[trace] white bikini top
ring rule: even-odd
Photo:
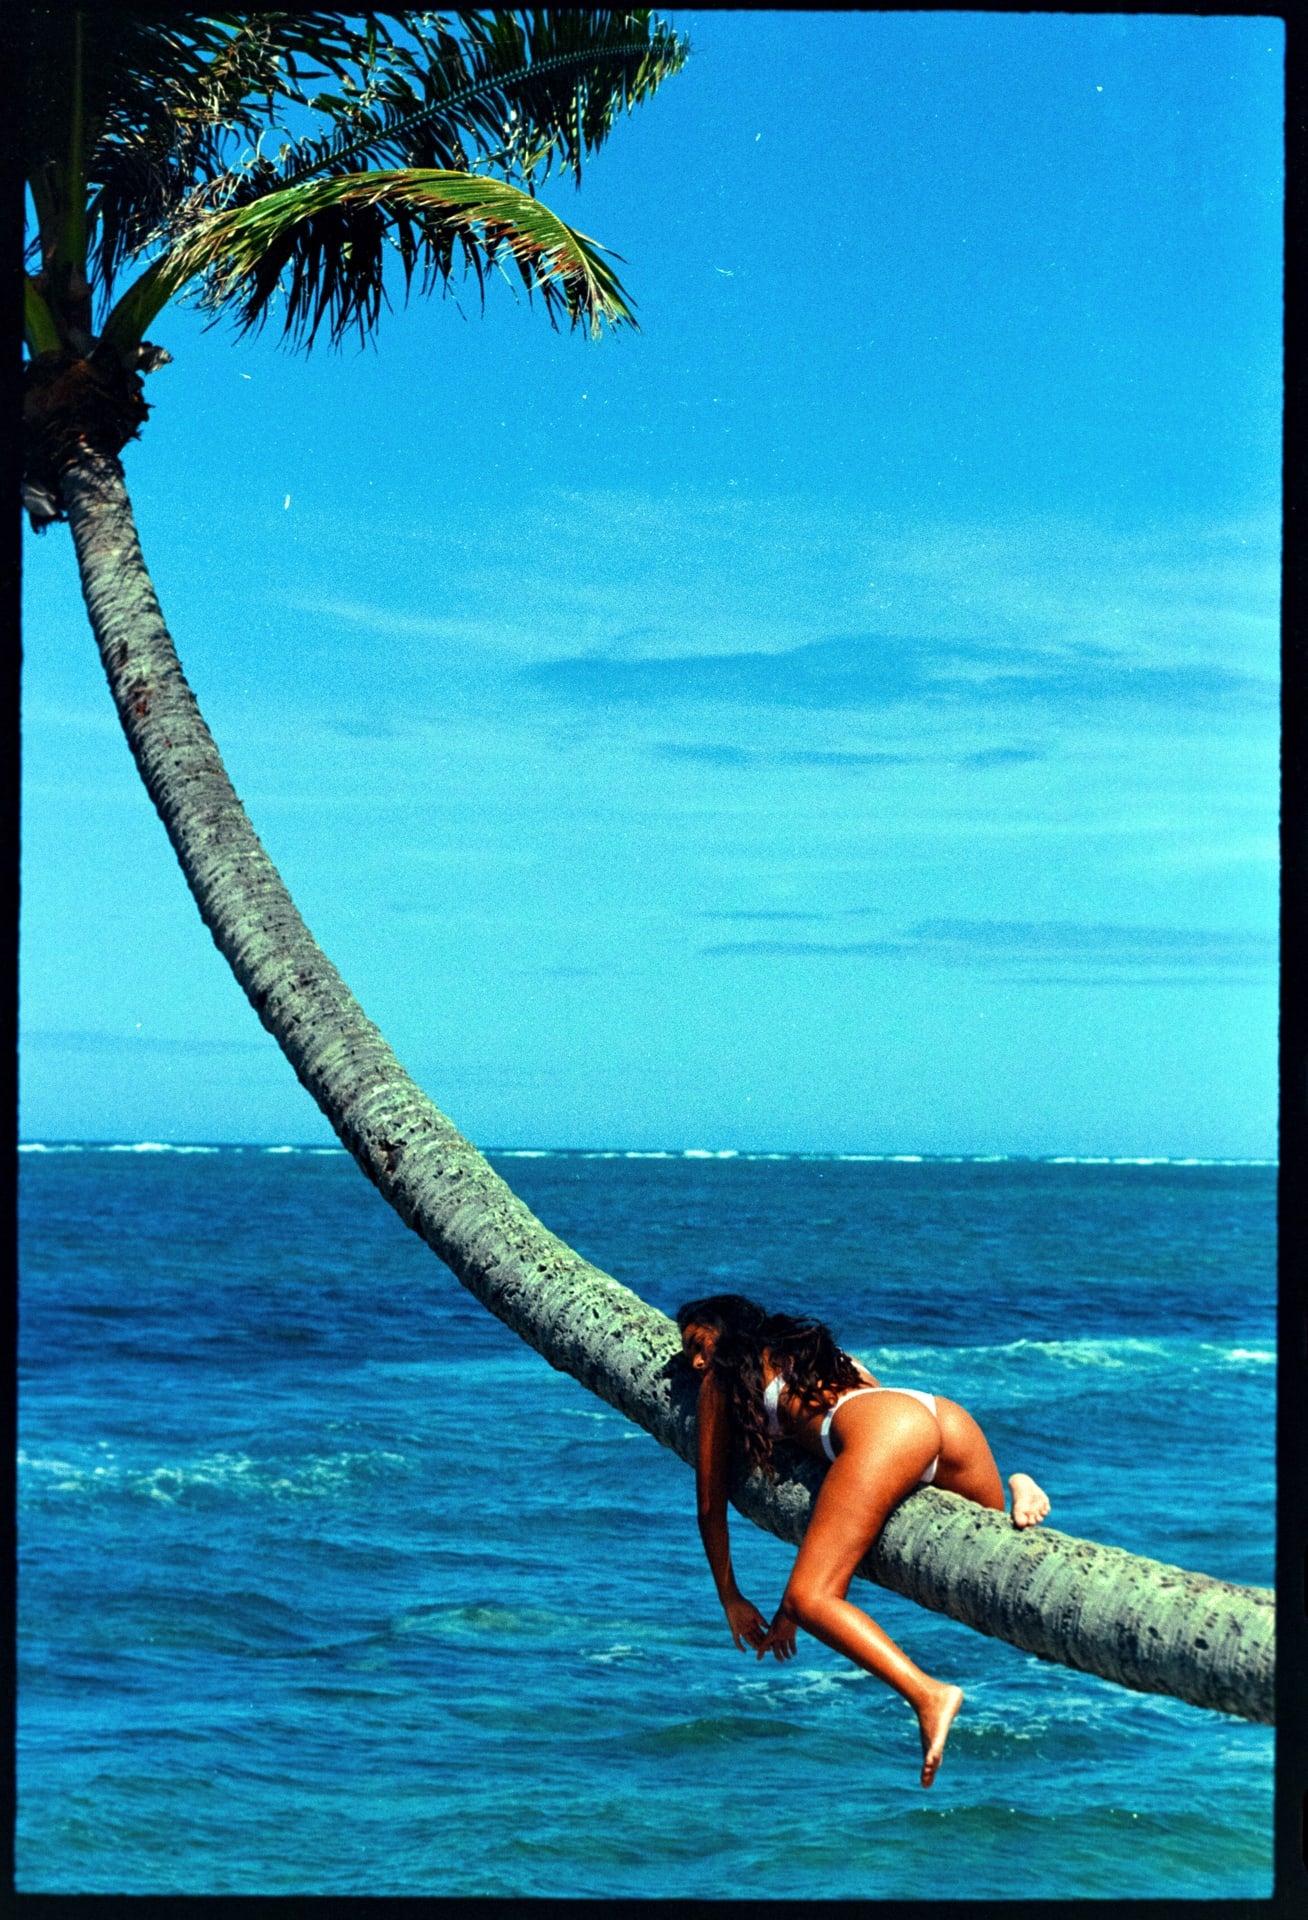
[[[784,1377],[780,1374],[776,1374],[768,1382],[763,1393],[763,1404],[768,1432],[771,1437],[778,1438],[783,1435],[779,1416],[779,1405],[780,1397],[785,1385]]]

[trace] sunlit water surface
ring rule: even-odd
[[[1272,1732],[1045,1664],[869,1586],[859,1594],[927,1670],[960,1682],[969,1696],[935,1788],[921,1791],[912,1716],[895,1696],[809,1639],[785,1668],[733,1651],[702,1559],[687,1468],[532,1353],[467,1295],[338,1152],[27,1150],[22,1165],[19,1885],[28,1891],[757,1897],[1250,1897],[1270,1893]],[[553,1229],[660,1307],[726,1288],[823,1315],[884,1379],[945,1391],[979,1415],[1004,1471],[1025,1466],[1050,1489],[1062,1529],[1240,1582],[1272,1583],[1273,1170],[1249,1166],[502,1154],[497,1165]],[[735,1520],[736,1565],[744,1590],[769,1613],[787,1576],[789,1549]]]

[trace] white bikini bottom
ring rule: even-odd
[[[862,1394],[886,1392],[896,1392],[909,1395],[922,1403],[934,1417],[937,1411],[935,1396],[922,1390],[903,1388],[864,1387],[850,1390],[839,1397],[826,1414],[820,1430],[821,1444],[829,1460],[834,1462],[837,1457],[830,1440],[830,1430],[836,1411],[849,1400]],[[922,1475],[918,1484],[927,1485],[933,1481],[937,1470],[939,1456],[937,1455]]]

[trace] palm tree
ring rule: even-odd
[[[335,343],[353,328],[364,341],[375,327],[393,281],[447,289],[461,269],[482,286],[495,268],[517,275],[550,316],[591,328],[632,322],[630,307],[602,249],[555,216],[533,191],[556,165],[580,177],[584,157],[603,143],[621,114],[646,99],[685,62],[686,45],[647,12],[564,11],[426,16],[151,12],[148,6],[29,9],[26,174],[36,219],[24,300],[28,348],[26,501],[35,526],[70,512],[61,483],[86,451],[115,457],[147,417],[142,378],[168,358],[144,334],[170,300],[187,288],[248,331],[279,313],[284,336],[308,347],[324,325]],[[273,159],[263,146],[293,121]],[[326,79],[340,91],[307,90]]]
[[[169,301],[187,289],[246,329],[277,317],[290,342],[373,332],[386,299],[386,259],[405,288],[445,289],[460,269],[483,285],[497,267],[516,274],[551,319],[591,328],[631,323],[630,305],[600,249],[545,208],[533,191],[556,164],[575,173],[621,117],[685,62],[686,46],[646,11],[401,15],[153,13],[144,7],[30,15],[28,175],[37,228],[27,285],[26,502],[37,528],[67,518],[97,645],[130,746],[207,926],[258,1014],[362,1170],[469,1290],[546,1358],[688,1460],[695,1445],[689,1387],[669,1364],[678,1339],[669,1319],[580,1257],[544,1227],[410,1078],[308,931],[244,812],[184,677],[141,554],[118,456],[146,419],[143,378],[167,356],[144,336]],[[1272,1718],[1272,1597],[1051,1532],[1023,1533],[956,1497],[925,1488],[899,1507],[861,1570],[868,1577],[1031,1652],[1123,1683],[1264,1721]],[[800,1538],[819,1469],[807,1465],[775,1485],[738,1477],[731,1494],[741,1512],[788,1540]],[[283,120],[296,123],[273,159],[262,146]]]

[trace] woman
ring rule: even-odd
[[[895,1504],[918,1485],[931,1484],[1002,1512],[1005,1504],[1000,1478],[984,1434],[972,1416],[952,1400],[915,1389],[885,1387],[838,1346],[824,1324],[767,1312],[741,1295],[718,1295],[686,1303],[676,1316],[687,1361],[699,1378],[697,1489],[699,1529],[734,1642],[785,1660],[793,1656],[799,1626],[889,1684],[907,1700],[918,1718],[923,1752],[921,1784],[929,1788],[939,1767],[950,1726],[963,1701],[962,1690],[924,1674],[871,1618],[845,1597],[851,1579]],[[781,1603],[769,1626],[736,1586],[731,1565],[727,1516],[728,1455],[733,1431],[742,1439],[748,1462],[775,1477],[771,1443],[780,1437],[830,1462]],[[1010,1478],[1013,1523],[1020,1528],[1040,1523],[1049,1511],[1049,1500],[1031,1477],[1016,1472]]]

